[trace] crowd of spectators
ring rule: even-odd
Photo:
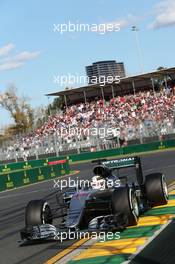
[[[66,108],[60,113],[49,117],[42,127],[36,129],[35,132],[26,136],[21,139],[8,149],[9,152],[19,150],[24,152],[27,157],[31,148],[37,152],[41,145],[44,147],[46,153],[54,151],[54,146],[56,145],[60,152],[65,144],[69,145],[69,149],[76,148],[78,141],[86,141],[89,146],[94,144],[93,138],[97,143],[97,138],[105,142],[110,137],[118,137],[126,144],[128,140],[149,136],[160,135],[171,133],[174,128],[175,106],[175,96],[171,90],[162,91],[154,93],[150,91],[144,92],[140,92],[134,95],[119,96],[108,101],[105,101],[101,99],[94,98],[94,101],[72,105]],[[106,130],[110,128],[110,135]],[[103,134],[99,132],[103,130]]]

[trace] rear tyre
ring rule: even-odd
[[[131,188],[127,187],[121,187],[115,189],[112,197],[112,206],[113,214],[116,214],[121,213],[127,216],[128,220],[128,222],[127,226],[132,226],[137,225],[138,220],[139,216],[139,209],[138,202],[136,196],[134,192]]]
[[[158,206],[167,204],[168,200],[168,190],[167,185],[164,174],[160,173],[154,173],[146,176],[145,185],[145,189],[148,202],[152,205],[150,206]]]
[[[52,216],[51,209],[47,202],[43,200],[31,200],[27,205],[25,215],[25,222],[26,226],[32,226],[46,224],[52,224],[52,220],[53,220]]]

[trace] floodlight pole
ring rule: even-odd
[[[138,35],[138,31],[139,31],[138,27],[134,26],[132,26],[132,31],[135,32],[135,37],[137,50],[139,63],[140,67],[140,72],[143,73],[144,73],[144,68],[143,63],[142,52],[139,39]]]

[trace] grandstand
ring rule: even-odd
[[[54,115],[50,116],[43,126],[38,128],[33,132],[3,146],[0,153],[0,160],[14,160],[35,158],[52,155],[59,155],[64,154],[107,149],[129,145],[159,140],[163,138],[175,138],[175,92],[175,68],[160,70],[159,71],[121,79],[121,84],[105,85],[104,87],[92,85],[50,94],[56,96],[63,96],[65,100],[65,108]],[[106,132],[110,128],[110,134]]]
[[[47,96],[59,96],[64,98],[65,104],[66,106],[80,102],[85,102],[90,101],[96,98],[108,99],[128,94],[133,94],[142,91],[148,90],[155,91],[159,89],[159,85],[158,80],[162,80],[167,88],[170,80],[175,80],[175,67],[171,68],[165,69],[155,71],[148,73],[122,78],[121,77],[119,85],[115,83],[110,84],[106,83],[105,86],[101,86],[98,84],[93,85],[89,85],[77,88],[67,89],[66,90],[47,94]]]

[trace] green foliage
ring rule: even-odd
[[[10,86],[4,93],[0,95],[0,106],[9,112],[10,116],[12,117],[14,121],[14,125],[10,126],[7,130],[8,134],[12,134],[12,135],[25,132],[32,128],[34,120],[33,114],[33,110],[28,101],[27,98],[17,96],[17,90],[14,86]]]
[[[51,104],[49,104],[46,110],[46,115],[47,117],[54,114],[59,110],[63,108],[64,102],[64,101],[63,97],[56,97]]]

